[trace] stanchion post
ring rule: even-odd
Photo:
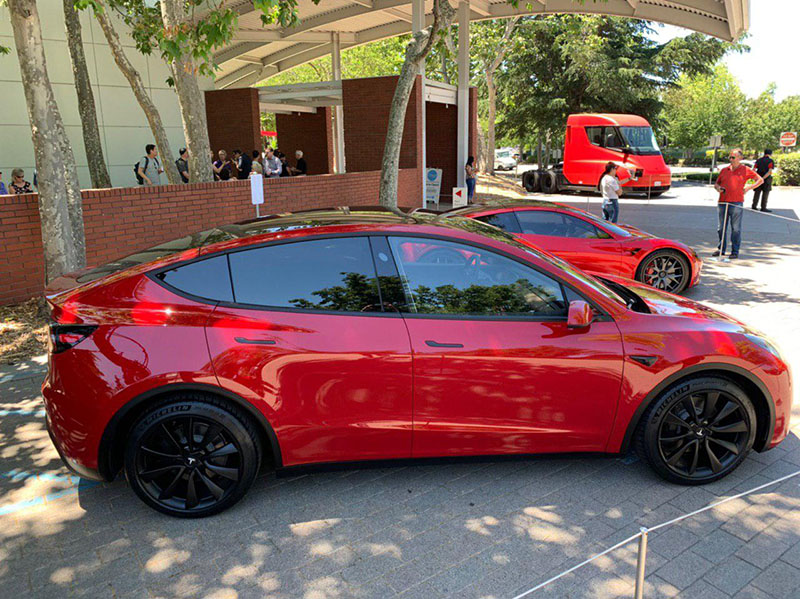
[[[635,599],[642,599],[643,597],[646,559],[648,535],[648,529],[644,527],[640,527],[640,535],[638,555],[635,594]]]
[[[719,250],[720,250],[720,255],[718,259],[719,261],[723,261],[723,256],[725,252],[726,248],[726,228],[728,219],[728,215],[729,203],[725,201],[725,210],[723,218],[722,233]]]

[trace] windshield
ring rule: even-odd
[[[508,150],[502,150],[500,151],[496,151],[496,157],[501,158],[510,158],[512,153]]]
[[[652,130],[650,126],[624,126],[619,128],[625,140],[634,154],[648,155],[660,154],[660,148],[659,148]]]
[[[593,214],[588,212],[582,212],[582,215],[589,218],[605,229],[621,237],[632,237],[633,235],[628,231],[608,221],[604,220]]]

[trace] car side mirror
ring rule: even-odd
[[[586,328],[590,326],[594,319],[594,313],[591,307],[587,302],[580,300],[575,300],[569,303],[567,325],[568,328],[577,329]]]

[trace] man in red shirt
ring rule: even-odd
[[[753,170],[741,163],[743,156],[742,150],[737,148],[731,151],[729,158],[731,163],[721,170],[714,187],[720,194],[718,204],[718,229],[719,245],[713,256],[724,255],[726,250],[726,240],[723,236],[723,229],[730,231],[731,247],[730,259],[738,258],[741,239],[741,230],[744,196],[749,191],[763,184],[763,178]],[[725,222],[727,216],[727,226]]]

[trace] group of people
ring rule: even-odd
[[[731,248],[729,259],[738,259],[741,242],[741,233],[745,194],[754,189],[751,210],[757,210],[760,201],[760,211],[768,213],[767,202],[772,186],[772,176],[775,166],[770,148],[765,150],[763,156],[755,162],[755,170],[742,163],[744,156],[742,149],[736,148],[731,151],[729,157],[729,165],[721,169],[714,186],[719,195],[718,202],[718,245],[712,256],[726,255],[727,239],[729,232]],[[606,220],[616,223],[619,215],[619,196],[622,186],[630,177],[618,177],[618,166],[612,162],[608,162],[600,179],[599,188],[603,197],[602,212]]]
[[[289,165],[286,154],[268,146],[263,153],[257,149],[249,153],[235,149],[231,160],[225,150],[219,150],[216,161],[212,150],[210,157],[215,180],[220,181],[235,179],[246,180],[253,174],[260,174],[268,178],[277,177],[302,176],[308,175],[308,166],[301,149],[295,152],[295,166]],[[158,149],[155,144],[146,144],[145,153],[134,166],[134,173],[139,184],[150,186],[162,184],[161,176],[164,172],[158,153]],[[190,183],[188,160],[189,156],[188,149],[184,147],[179,150],[179,157],[174,161],[183,183]]]
[[[11,173],[11,182],[7,187],[2,180],[2,172],[0,172],[0,195],[13,195],[30,193],[34,193],[34,190],[30,182],[26,181],[24,170],[20,168],[14,168]]]

